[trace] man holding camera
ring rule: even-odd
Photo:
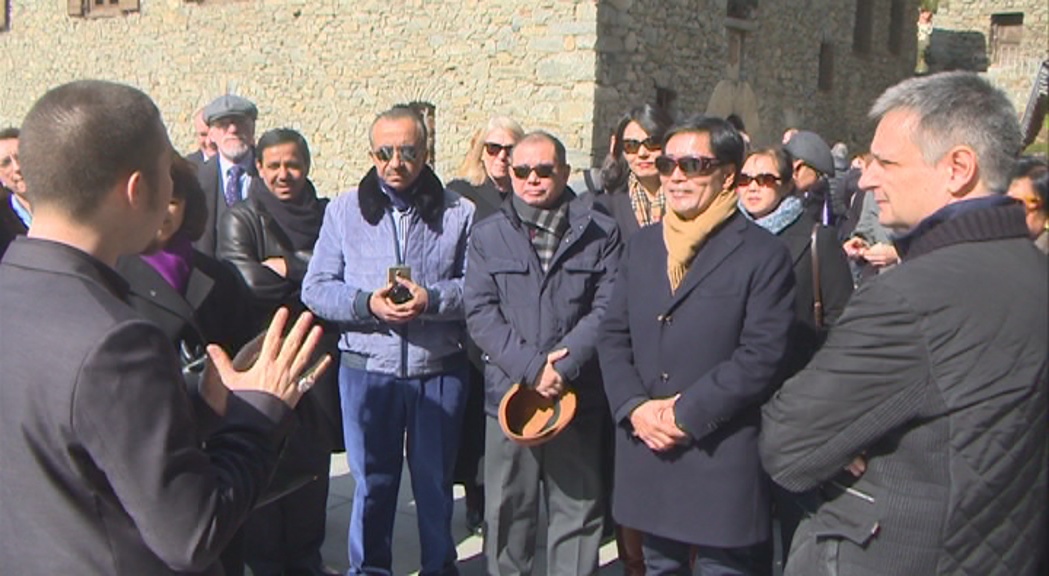
[[[327,210],[302,289],[302,301],[321,317],[340,324],[340,388],[347,459],[356,484],[348,542],[350,573],[389,573],[392,561],[391,543],[403,457],[406,453],[419,521],[422,574],[455,574],[456,552],[450,529],[453,502],[451,484],[466,393],[467,361],[461,344],[464,334],[462,285],[466,264],[467,235],[473,219],[474,204],[447,190],[427,165],[426,127],[421,118],[407,106],[396,106],[376,117],[369,134],[373,167],[355,189],[333,200]]]

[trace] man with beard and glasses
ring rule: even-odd
[[[427,165],[426,128],[422,119],[408,106],[396,106],[378,116],[372,124],[369,141],[373,166],[356,188],[330,202],[302,288],[303,302],[322,318],[339,324],[341,330],[339,379],[347,460],[356,484],[348,541],[350,574],[389,574],[392,561],[391,544],[403,458],[407,456],[419,523],[422,575],[455,574],[456,549],[451,532],[453,474],[467,389],[467,358],[464,351],[463,278],[465,273],[467,240],[475,205],[446,188]]]
[[[219,226],[223,215],[231,206],[247,197],[253,181],[258,177],[255,161],[254,147],[255,143],[255,125],[258,113],[255,104],[244,98],[230,94],[218,97],[203,109],[203,117],[208,126],[208,137],[217,150],[216,156],[200,166],[198,176],[205,193],[208,207],[208,219],[203,236],[194,244],[197,249],[210,256],[214,256],[218,242]]]

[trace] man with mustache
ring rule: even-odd
[[[328,205],[302,288],[302,301],[321,317],[341,325],[339,378],[347,459],[356,483],[348,543],[350,574],[389,573],[392,560],[391,541],[406,438],[408,462],[419,522],[422,574],[456,574],[456,551],[450,528],[452,512],[452,478],[467,390],[467,359],[462,345],[465,334],[462,295],[468,233],[475,213],[473,204],[446,188],[427,165],[427,129],[421,118],[408,106],[396,106],[376,117],[370,132],[370,156],[374,165],[355,189],[338,197]]]

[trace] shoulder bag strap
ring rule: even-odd
[[[821,226],[818,223],[813,226],[810,236],[810,245],[812,268],[813,306],[813,311],[815,326],[819,329],[823,329],[824,325],[823,316],[823,309],[820,276],[820,264],[818,246],[818,233]]]

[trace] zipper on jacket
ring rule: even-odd
[[[400,365],[398,373],[401,379],[407,378],[408,348],[407,338],[405,334],[408,329],[408,324],[403,324],[399,330],[396,329],[392,331],[400,337]],[[400,239],[400,230],[397,225],[397,218],[394,214],[392,207],[388,212],[393,230],[393,234],[396,262],[398,266],[404,266],[404,256]],[[406,244],[408,231],[406,227],[404,234]]]

